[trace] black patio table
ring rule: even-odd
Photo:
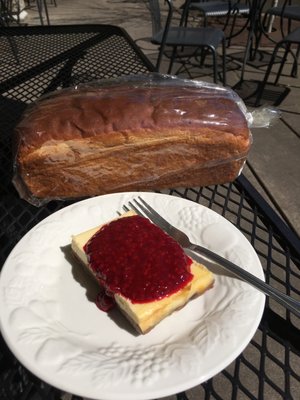
[[[35,207],[20,199],[12,185],[12,138],[13,130],[25,107],[43,94],[56,89],[94,80],[132,74],[144,74],[153,70],[153,66],[137,47],[125,31],[115,26],[104,25],[53,26],[5,28],[0,31],[0,116],[1,187],[0,208],[0,265],[2,265],[12,249],[25,234],[40,221],[72,202],[53,201],[39,208]],[[299,399],[300,388],[300,321],[281,306],[267,299],[264,314],[258,329],[248,346],[231,365],[208,381],[194,388],[170,397],[175,400],[226,399]],[[163,193],[191,200],[210,208],[230,221],[246,236],[257,252],[265,273],[266,281],[295,298],[300,298],[300,240],[242,174],[235,182],[229,184],[198,188],[171,189]],[[61,399],[64,393],[40,380],[19,363],[0,336],[0,400],[34,400]],[[81,399],[75,395],[67,395],[67,399]]]

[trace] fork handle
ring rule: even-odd
[[[300,318],[300,302],[281,292],[245,270],[228,260],[206,248],[192,243],[189,247],[190,250],[197,252],[202,255],[204,255],[209,259],[217,263],[228,270],[233,273],[237,276],[250,284],[265,294],[274,299],[279,303],[296,315]]]

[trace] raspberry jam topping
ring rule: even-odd
[[[89,240],[84,249],[88,257],[90,266],[105,289],[105,293],[118,293],[129,299],[134,303],[145,303],[161,299],[174,293],[185,286],[191,281],[193,276],[190,272],[191,259],[187,256],[177,242],[148,220],[137,215],[118,219],[105,225]]]
[[[115,301],[113,297],[109,296],[106,292],[104,288],[101,288],[101,289],[98,294],[95,302],[98,308],[103,311],[106,312],[107,312],[112,309],[115,305]]]

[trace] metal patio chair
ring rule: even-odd
[[[254,52],[254,56],[258,50],[261,40],[263,35],[267,37],[271,42],[275,44],[276,49],[278,43],[278,49],[284,46],[288,43],[291,38],[296,38],[292,27],[294,21],[300,21],[300,4],[292,4],[292,0],[283,0],[279,5],[269,8],[264,12],[264,16],[261,23],[259,34]],[[280,18],[280,30],[282,38],[279,42],[273,39],[270,33],[271,28],[273,24],[273,21],[275,17]],[[300,44],[297,50],[294,59],[293,67],[291,71],[291,76],[297,77],[298,64],[297,60],[300,52]],[[262,8],[264,8],[267,0],[263,1]]]
[[[279,41],[275,47],[271,58],[268,66],[263,80],[259,86],[256,97],[255,106],[260,106],[260,101],[262,97],[264,89],[267,83],[276,57],[279,49],[284,48],[285,50],[274,82],[276,86],[282,73],[282,71],[288,56],[288,54],[292,54],[294,58],[294,66],[298,64],[298,59],[300,44],[300,27],[294,30],[283,38],[283,39]],[[292,50],[292,45],[297,45],[298,49],[295,55]]]
[[[270,34],[272,30],[273,23],[275,18],[280,18],[280,30],[282,38],[284,37],[292,31],[292,25],[293,21],[300,21],[300,4],[292,4],[292,0],[282,0],[281,4],[267,8],[265,11],[264,9],[267,3],[267,0],[263,0],[261,7],[264,12],[263,13],[264,17],[262,19],[257,43],[259,44],[262,37],[264,35],[272,42],[276,44],[276,41],[272,38]]]
[[[229,46],[232,38],[240,34],[246,27],[248,21],[246,20],[242,27],[235,32],[236,21],[238,16],[248,17],[250,13],[250,6],[248,0],[240,1],[242,0],[212,0],[214,1],[208,0],[204,1],[200,0],[186,0],[186,1],[183,7],[184,11],[184,18],[186,24],[189,17],[190,11],[196,11],[202,21],[203,26],[208,26],[208,19],[214,17],[223,17],[225,18],[223,26],[223,30],[225,31],[227,27],[230,27],[229,33],[227,36],[227,41]]]
[[[174,61],[179,59],[183,63],[188,63],[191,58],[196,58],[200,67],[203,63],[204,58],[209,51],[212,55],[213,63],[213,79],[216,84],[218,81],[217,47],[222,46],[222,79],[224,86],[226,83],[226,42],[224,32],[220,29],[212,27],[201,27],[197,28],[184,26],[178,20],[176,26],[173,26],[174,20],[173,21],[174,6],[172,0],[166,0],[168,7],[165,24],[162,23],[162,15],[159,0],[150,0],[149,4],[152,20],[153,35],[151,39],[151,43],[159,45],[159,53],[156,64],[156,70],[159,71],[163,56],[167,56],[170,60],[168,73],[171,73]],[[166,51],[170,48],[172,49],[171,54]],[[188,52],[184,51],[188,48]]]
[[[287,33],[290,33],[292,29],[292,21],[300,21],[300,4],[293,4],[291,0],[283,0],[279,5],[273,6],[269,8],[265,11],[264,19],[262,25],[264,27],[268,26],[267,21],[273,18],[278,17],[280,18],[280,29],[283,38]],[[284,31],[284,22],[285,18],[287,21],[287,32]],[[266,0],[263,2],[266,3]]]

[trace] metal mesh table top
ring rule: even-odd
[[[0,262],[1,266],[17,242],[35,225],[49,215],[71,203],[54,201],[38,209],[20,199],[11,183],[12,173],[12,143],[13,129],[26,106],[45,93],[60,88],[97,79],[150,72],[153,68],[123,30],[113,26],[61,26],[22,28],[5,28],[0,31],[0,110],[1,193],[0,204]],[[273,301],[267,301],[265,312],[258,330],[250,343],[241,355],[227,368],[207,382],[183,393],[169,397],[173,400],[218,399],[298,399],[300,391],[300,321]],[[267,282],[296,298],[300,298],[300,241],[270,208],[247,180],[242,176],[233,183],[208,187],[163,191],[172,195],[189,199],[213,209],[234,224],[248,239],[255,248],[263,266]],[[64,399],[66,395],[35,377],[18,362],[0,336],[0,400]],[[70,395],[73,400],[79,397]]]

